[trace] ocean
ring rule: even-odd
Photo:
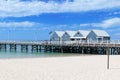
[[[4,59],[17,58],[41,58],[45,57],[43,58],[48,57],[62,57],[73,56],[77,56],[81,54],[76,53],[64,53],[50,52],[17,52],[11,51],[13,52],[7,51],[0,51],[0,59]]]
[[[14,47],[11,51],[10,46],[11,45],[6,45],[6,49],[4,45],[2,46],[1,44],[0,51],[0,59],[3,58],[32,58],[39,57],[37,58],[46,57],[55,57],[68,56],[73,56],[76,55],[74,56],[79,55],[81,54],[77,53],[67,53],[53,52],[45,52],[42,50],[37,52],[36,50],[32,51],[32,49],[29,45],[28,48],[27,52],[25,49],[22,51],[21,50],[21,46],[20,45],[16,45],[16,46],[17,47],[15,51]]]

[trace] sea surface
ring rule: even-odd
[[[17,50],[16,51],[14,50],[10,51],[10,47],[8,45],[5,51],[5,49],[1,49],[0,52],[0,59],[1,59],[5,58],[4,59],[8,58],[6,59],[11,58],[34,58],[38,57],[36,58],[47,57],[62,57],[66,56],[64,57],[69,56],[78,56],[81,54],[79,53],[65,53],[51,52],[43,52],[45,51],[38,52],[36,51],[32,52],[30,47],[28,47],[28,51],[26,52],[27,51],[21,52],[21,50],[20,46],[17,46]]]
[[[53,52],[55,53],[51,52],[30,52],[32,53],[28,52],[12,52],[8,51],[10,52],[6,51],[0,51],[0,59],[4,59],[13,58],[37,58],[50,57],[62,57],[73,56],[77,56],[81,54],[75,53],[59,53],[55,52],[57,53]]]

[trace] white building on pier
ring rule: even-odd
[[[83,30],[79,30],[77,31],[56,31],[51,34],[50,39],[52,41],[75,41],[84,42],[82,41],[87,42],[105,42],[110,40],[110,36],[106,31],[102,30],[89,30],[91,31]]]
[[[73,41],[72,37],[75,37],[76,31],[65,31],[65,32],[62,37],[62,40],[65,41]]]
[[[56,31],[52,33],[50,37],[50,41],[62,41],[62,37],[65,32],[63,31]]]
[[[74,40],[82,42],[87,40],[87,37],[90,31],[83,30],[79,30],[75,32],[77,33],[73,36],[75,37],[72,37]]]
[[[94,41],[99,42],[106,42],[110,41],[110,36],[106,31],[102,30],[91,30],[87,37],[87,40],[90,42],[96,42]]]

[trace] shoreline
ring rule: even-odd
[[[33,54],[29,54],[29,53],[28,54],[24,54],[24,53],[20,54],[18,53],[18,54],[12,54],[10,53],[9,55],[8,54],[5,54],[4,53],[2,54],[3,55],[3,57],[1,56],[0,59],[17,59],[18,58],[18,59],[24,59],[24,58],[59,58],[59,57],[80,57],[80,56],[96,56],[99,55],[99,56],[103,56],[101,54],[81,54],[81,53],[48,53],[48,54],[47,53],[38,53],[38,54],[34,54],[34,53]],[[38,55],[38,54],[40,54]],[[19,55],[18,54],[19,54]]]

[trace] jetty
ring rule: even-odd
[[[105,42],[95,42],[97,41],[91,42],[87,42],[71,41],[60,41],[62,42],[58,41],[7,41],[3,40],[5,41],[0,41],[0,51],[14,51],[19,52],[17,51],[22,52],[44,52],[42,51],[47,52],[52,52],[67,53],[73,53],[88,54],[107,54],[108,51],[109,53],[110,54],[120,54],[120,40],[109,41]]]

